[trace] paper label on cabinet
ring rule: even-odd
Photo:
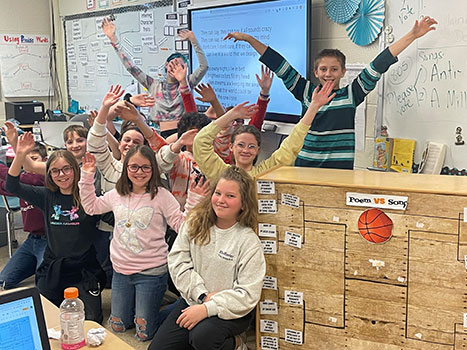
[[[257,193],[260,194],[275,194],[275,183],[271,181],[257,181]]]
[[[259,208],[258,212],[261,214],[276,214],[277,212],[276,200],[269,200],[262,199],[258,200],[258,208]]]
[[[267,237],[276,238],[277,236],[277,232],[276,225],[272,224],[260,223],[258,227],[258,235],[261,237]]]

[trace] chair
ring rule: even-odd
[[[6,223],[8,247],[9,257],[11,257],[13,253],[13,249],[17,248],[19,242],[15,239],[15,235],[14,214],[19,211],[20,211],[19,198],[15,197],[11,197],[2,195],[3,205],[0,202],[0,207],[4,207],[6,211]]]

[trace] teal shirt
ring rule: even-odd
[[[355,115],[357,106],[363,102],[365,98],[375,87],[382,74],[388,70],[388,68],[398,60],[390,53],[389,49],[384,49],[349,85],[334,91],[337,95],[328,103],[320,108],[306,136],[304,144],[296,159],[295,166],[314,167],[349,169],[353,169],[355,146]],[[276,51],[268,47],[265,53],[260,57],[260,61],[274,71],[278,77],[282,79],[285,86],[302,104],[303,114],[311,103],[312,95],[316,85],[302,76]]]

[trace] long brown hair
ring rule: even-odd
[[[116,184],[115,188],[119,195],[123,196],[128,195],[132,192],[132,183],[128,176],[128,165],[130,158],[134,155],[138,153],[149,161],[152,168],[152,172],[151,177],[146,186],[146,192],[150,192],[152,200],[158,192],[158,187],[163,187],[154,153],[151,148],[145,145],[135,145],[128,151],[124,160],[123,165],[122,173],[119,179]]]
[[[80,208],[81,204],[80,200],[78,184],[80,177],[80,170],[79,165],[76,160],[72,153],[66,150],[57,150],[50,155],[47,161],[46,166],[46,171],[45,184],[46,188],[53,192],[59,191],[59,187],[55,183],[51,175],[50,170],[51,166],[57,159],[62,158],[72,167],[73,171],[72,193],[73,199],[73,204],[76,208]]]
[[[206,245],[210,242],[210,230],[212,226],[216,224],[217,217],[212,207],[211,199],[214,192],[220,179],[223,179],[237,182],[239,189],[243,206],[241,211],[237,218],[237,222],[246,227],[251,227],[256,233],[258,224],[257,216],[258,210],[258,206],[254,180],[247,172],[242,169],[235,166],[231,166],[224,171],[212,186],[209,196],[207,196],[194,208],[189,212],[186,220],[190,239],[194,240],[195,244]]]

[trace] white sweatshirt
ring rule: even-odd
[[[199,304],[198,298],[203,293],[216,292],[206,304],[208,312],[208,317],[217,316],[222,319],[238,319],[248,314],[259,302],[266,268],[262,247],[259,239],[253,230],[237,223],[228,229],[223,229],[213,226],[210,231],[211,238],[208,245],[197,245],[189,238],[185,222],[181,227],[168,258],[169,270],[175,285],[189,305]]]

